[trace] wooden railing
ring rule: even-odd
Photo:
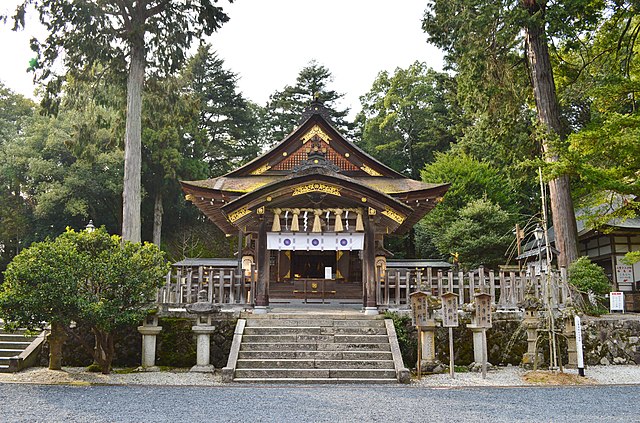
[[[474,271],[468,272],[428,268],[410,269],[388,269],[383,273],[381,268],[378,269],[377,292],[378,306],[387,307],[397,307],[408,306],[410,302],[409,295],[417,290],[431,292],[432,295],[439,296],[447,292],[452,292],[458,294],[459,304],[471,303],[475,294],[478,290],[491,294],[493,303],[500,309],[507,310],[513,310],[518,309],[518,303],[522,302],[529,285],[533,287],[536,297],[542,300],[549,298],[553,308],[562,308],[567,302],[570,296],[565,269],[538,276],[528,275],[524,272],[487,270],[482,267]]]
[[[215,304],[253,304],[257,275],[255,268],[246,274],[235,269],[200,267],[184,269],[180,268],[174,269],[167,274],[164,285],[159,289],[157,300],[159,304],[190,304],[198,301],[198,296],[202,291],[206,296],[206,301]]]
[[[474,271],[466,272],[430,268],[408,269],[388,269],[383,273],[380,267],[376,283],[377,305],[383,308],[409,307],[409,295],[416,291],[426,291],[437,297],[449,291],[459,294],[459,305],[472,302],[476,292],[481,291],[491,294],[493,303],[501,310],[516,310],[523,300],[529,286],[533,287],[536,297],[542,300],[549,298],[553,308],[562,308],[567,302],[570,296],[565,269],[540,276],[529,276],[524,272],[487,270],[482,267]],[[216,304],[254,304],[256,290],[257,272],[254,265],[248,273],[240,272],[236,269],[212,268],[201,266],[192,268],[175,268],[167,274],[164,285],[159,289],[157,300],[159,304],[189,304],[197,302],[199,293],[205,293],[205,301]]]

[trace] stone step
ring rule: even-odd
[[[10,333],[4,332],[6,333],[0,333],[0,344],[1,342],[10,341],[8,342],[14,341],[18,341],[31,342],[37,337],[33,336],[26,336],[21,333],[18,332],[14,333]]]
[[[310,350],[312,351],[239,351],[239,359],[300,359],[304,358],[308,359],[345,360],[392,360],[392,353],[388,351],[318,351]]]
[[[376,319],[348,320],[335,320],[323,318],[309,319],[311,318],[279,319],[261,319],[252,318],[247,319],[246,328],[253,327],[337,327],[380,327],[384,328],[384,321]]]
[[[245,327],[244,334],[243,336],[256,335],[321,335],[322,328],[318,326],[314,327],[300,326],[293,327],[285,326],[271,327],[263,326],[258,327]]]
[[[297,326],[293,327],[285,326],[270,327],[264,326],[259,326],[257,327],[246,327],[244,333],[246,335],[290,335],[294,334],[299,335],[332,335],[336,334],[345,335],[386,335],[386,329],[384,326],[380,327],[337,327],[333,326],[321,327],[311,327]]]
[[[237,362],[237,369],[393,369],[394,365],[392,360],[335,360],[313,359],[239,359]]]
[[[372,351],[390,351],[390,345],[387,343],[330,343],[304,342],[297,343],[293,342],[257,342],[247,343],[243,336],[243,342],[239,351],[329,351],[359,351],[363,352]]]
[[[396,373],[394,369],[279,369],[275,368],[271,369],[264,369],[236,368],[234,381],[240,378],[300,378],[304,379],[313,378],[346,378],[369,379],[396,379]]]
[[[286,319],[259,319],[251,318],[247,320],[245,330],[249,328],[258,327],[320,327],[324,326],[329,327],[333,326],[333,320],[329,319],[310,319],[306,318]]]
[[[384,315],[364,316],[362,314],[350,312],[338,312],[316,313],[270,313],[257,315],[246,313],[240,317],[249,320],[267,320],[300,319],[315,320],[319,319],[336,320],[379,320],[384,321]]]
[[[277,384],[281,383],[312,384],[394,384],[399,382],[394,378],[314,378],[288,378],[235,378],[233,381],[243,383],[253,383],[266,384],[273,383]]]
[[[312,343],[325,342],[334,342],[334,335],[319,335],[291,334],[289,335],[243,335],[243,343],[307,343],[314,342]]]
[[[250,343],[272,343],[276,342],[281,343],[307,343],[311,342],[322,343],[387,343],[389,338],[385,335],[350,335],[346,334],[340,335],[321,335],[292,334],[287,335],[243,335],[243,342]]]
[[[4,341],[0,342],[0,348],[12,348],[21,349],[25,349],[32,343],[29,341]]]
[[[4,348],[0,345],[0,357],[13,357],[18,355],[24,350],[22,349],[8,348]]]
[[[0,363],[0,373],[5,373],[9,371],[9,366],[4,364]]]

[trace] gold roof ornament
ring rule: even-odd
[[[252,211],[245,207],[228,214],[228,220],[232,223],[236,222],[236,221],[245,216],[251,213],[251,212]]]
[[[266,164],[255,170],[250,173],[252,175],[260,175],[264,173],[272,167],[268,164]]]
[[[312,183],[293,188],[292,196],[300,195],[312,192],[321,192],[332,195],[337,196],[341,196],[339,188],[334,186],[321,183]]]
[[[402,215],[389,208],[386,208],[385,210],[381,212],[384,215],[388,217],[398,223],[401,224],[404,222],[405,218],[406,217]]]
[[[383,176],[382,174],[376,171],[365,164],[364,164],[361,166],[361,170],[372,176],[379,177]]]
[[[319,125],[314,125],[306,134],[301,137],[301,140],[303,144],[305,144],[311,139],[315,136],[317,136],[323,141],[328,144],[331,140],[331,138],[321,129]]]

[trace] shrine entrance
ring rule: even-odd
[[[271,251],[269,296],[271,300],[279,300],[300,299],[309,302],[316,302],[329,303],[333,302],[344,303],[362,303],[363,293],[361,251],[295,251],[289,250],[287,251]]]

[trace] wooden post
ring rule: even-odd
[[[449,335],[449,345],[450,363],[449,368],[450,366],[450,376],[453,380],[455,374],[454,363],[454,352],[453,331],[453,327],[449,327],[448,329]]]
[[[487,366],[487,343],[486,332],[486,328],[483,328],[482,331],[482,378],[486,380]]]
[[[377,303],[375,285],[375,225],[370,216],[365,215],[364,224],[365,228],[363,258],[363,276],[365,287],[365,292],[366,296],[364,300],[365,304],[365,314],[377,314]]]
[[[419,325],[417,328],[418,335],[418,339],[417,348],[418,348],[417,355],[417,375],[418,379],[421,379],[421,372],[422,350],[422,343],[421,328]]]
[[[256,302],[256,307],[265,308],[269,305],[268,286],[269,288],[269,256],[267,248],[267,240],[266,221],[263,217],[260,221],[256,245],[257,267],[257,278],[255,302]]]

